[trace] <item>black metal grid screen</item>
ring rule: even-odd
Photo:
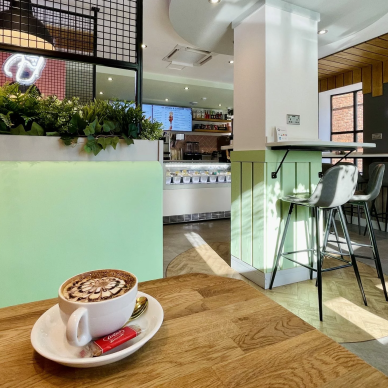
[[[66,71],[65,94],[65,98],[78,97],[82,104],[86,104],[94,99],[94,92],[95,88],[94,83],[94,65],[83,63],[66,61]]]
[[[65,54],[69,54],[72,59],[99,64],[105,64],[114,65],[114,62],[120,62],[120,67],[132,67],[124,64],[136,65],[139,61],[139,42],[136,38],[141,36],[141,15],[138,11],[139,0],[112,0],[108,1],[88,0],[24,0],[18,1],[6,0],[0,2],[0,43],[3,48],[15,46],[22,47],[27,51],[35,50],[38,55],[40,50],[44,50],[48,56],[68,59]]]

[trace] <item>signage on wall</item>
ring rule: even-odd
[[[13,54],[4,62],[3,67],[3,71],[6,76],[11,78],[15,80],[19,84],[28,86],[34,84],[41,76],[46,64],[46,59],[43,57],[29,55],[19,54]]]

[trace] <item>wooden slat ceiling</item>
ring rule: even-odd
[[[320,92],[360,82],[363,82],[363,93],[370,93],[374,96],[379,96],[383,94],[383,83],[388,83],[388,33],[355,46],[329,56],[323,58],[318,61],[319,87]]]

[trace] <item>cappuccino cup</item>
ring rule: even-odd
[[[82,347],[93,339],[107,335],[121,328],[128,320],[131,316],[135,307],[138,288],[138,282],[136,276],[128,272],[121,270],[106,269],[86,272],[75,276],[67,280],[60,286],[58,294],[58,301],[62,320],[66,326],[66,338],[71,345]]]

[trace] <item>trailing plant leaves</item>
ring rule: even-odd
[[[123,137],[127,145],[129,145],[134,144],[134,143],[133,139],[128,138],[124,133],[123,136]]]
[[[109,139],[107,138],[101,137],[99,138],[98,138],[97,142],[100,146],[101,144],[101,146],[104,151],[109,144]]]
[[[108,121],[104,121],[103,126],[104,133],[105,132],[109,132],[114,131],[116,127],[116,123],[112,121],[106,120]]]
[[[92,136],[88,136],[88,138],[87,142],[84,147],[84,150],[89,153],[91,153],[91,152],[96,156],[102,150],[102,146],[98,143],[98,139],[96,139]]]
[[[77,143],[78,137],[71,136],[69,135],[65,135],[61,136],[61,139],[66,146],[70,146],[71,145]]]
[[[130,125],[129,123],[128,130],[128,134],[130,138],[137,138],[138,132],[138,128],[135,124],[131,123]]]
[[[46,136],[60,136],[60,133],[58,132],[46,132]]]
[[[77,133],[78,131],[82,131],[86,128],[87,124],[87,122],[81,118],[80,114],[77,112],[71,119],[68,127],[69,133]]]
[[[28,135],[33,136],[44,136],[44,131],[42,127],[38,124],[35,122],[33,122],[32,125],[31,130],[27,132]]]
[[[27,135],[26,131],[25,130],[23,125],[21,124],[15,128],[11,128],[11,131],[10,131],[12,135]]]
[[[119,139],[116,135],[115,137],[111,139],[111,144],[114,149],[116,149],[118,142],[119,144]]]

